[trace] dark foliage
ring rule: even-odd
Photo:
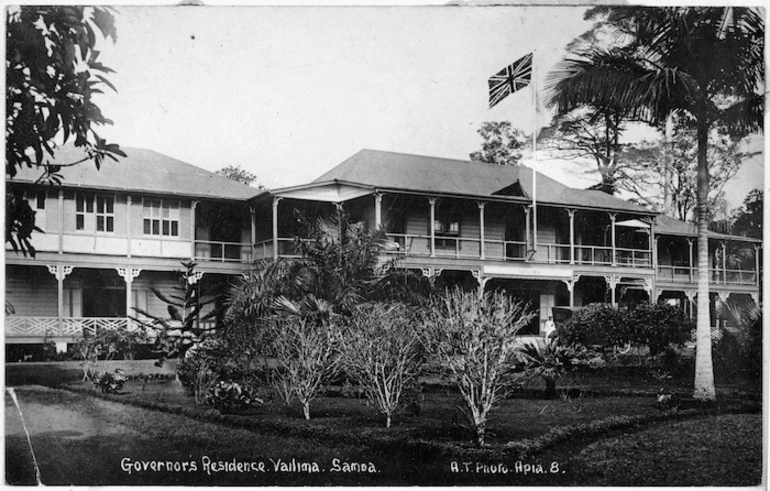
[[[96,30],[114,42],[118,37],[111,8],[66,6],[22,6],[8,10],[6,21],[6,177],[14,177],[21,167],[41,169],[41,180],[58,184],[62,178],[59,172],[63,165],[52,165],[49,160],[55,153],[54,137],[60,136],[65,144],[72,136],[75,147],[82,148],[85,156],[80,161],[63,164],[69,166],[90,160],[99,168],[106,158],[114,160],[126,156],[117,144],[108,143],[97,134],[93,127],[112,123],[93,101],[93,95],[103,93],[103,87],[115,88],[105,76],[114,71],[98,61]],[[9,184],[6,191],[6,240],[15,251],[34,256],[35,250],[30,243],[30,234],[35,229],[34,214]]]

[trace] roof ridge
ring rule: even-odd
[[[470,159],[460,159],[452,157],[444,157],[406,152],[401,152],[368,148],[363,148],[354,154],[355,155],[364,152],[374,152],[425,158],[436,160],[444,160],[469,164],[475,164],[501,168],[526,168],[531,170],[533,168],[520,164],[507,165],[505,164],[498,164],[491,162],[478,161]]]

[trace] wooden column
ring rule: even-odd
[[[688,308],[689,319],[693,319],[695,302],[695,298],[697,293],[695,290],[685,290],[684,293],[689,302],[689,310]]]
[[[611,303],[614,307],[617,305],[616,296],[616,292],[617,280],[615,275],[605,275],[604,277],[608,287],[611,293]]]
[[[657,272],[656,249],[656,238],[654,235],[654,225],[655,221],[654,218],[650,220],[649,237],[650,259],[651,263],[651,267]]]
[[[126,226],[127,248],[127,257],[131,257],[132,252],[131,249],[132,235],[131,237],[132,225],[132,199],[131,195],[127,195],[126,200],[127,213],[126,214]]]
[[[63,242],[64,220],[64,193],[63,189],[59,189],[58,198],[58,220],[59,224],[58,245],[58,253],[63,255]]]
[[[437,198],[433,197],[428,198],[430,206],[430,257],[435,257],[435,211],[436,199]]]
[[[483,260],[485,259],[485,230],[484,232],[485,224],[485,202],[478,202],[479,212],[479,218],[480,230],[479,234],[480,238],[480,259]]]
[[[528,255],[530,244],[530,214],[531,206],[524,206],[525,214],[525,238],[526,244],[525,257],[528,261]]]
[[[64,308],[63,285],[65,277],[72,272],[73,268],[72,266],[58,264],[60,265],[46,265],[48,270],[57,280],[57,311],[59,331],[59,336],[63,335],[63,328]]]
[[[687,239],[687,240],[689,247],[689,282],[692,283],[693,281],[693,266],[694,268],[693,261],[694,254],[693,245],[693,240],[691,239]]]
[[[132,294],[132,286],[133,280],[142,272],[141,268],[122,267],[124,268],[116,268],[119,275],[123,278],[126,285],[126,308],[127,328],[132,328],[132,323],[130,318],[133,301]]]
[[[613,267],[617,265],[616,248],[616,214],[610,212],[611,226],[611,237],[612,255],[612,259],[611,263]]]
[[[249,206],[250,216],[250,234],[251,244],[249,248],[249,261],[254,261],[254,253],[256,245],[256,206]]]
[[[196,211],[199,201],[192,200],[191,205],[191,221],[190,219],[191,227],[190,231],[191,243],[191,260],[195,261],[196,249],[195,239],[196,235]]]
[[[759,286],[761,282],[760,277],[760,253],[761,249],[758,245],[754,245],[755,255],[755,264],[756,280],[756,284]]]
[[[575,264],[575,210],[567,210],[567,214],[569,214],[569,264]]]
[[[278,244],[278,207],[279,203],[282,198],[278,197],[274,197],[272,204],[272,225],[273,247],[273,256],[274,260],[277,260],[279,255]]]
[[[725,284],[727,283],[727,278],[726,257],[727,253],[726,242],[722,241],[721,243],[722,255],[722,283]]]
[[[375,229],[379,230],[382,226],[382,215],[381,211],[383,194],[378,192],[374,194],[375,206]]]

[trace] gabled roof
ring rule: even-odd
[[[509,189],[518,182],[527,197],[532,197],[532,170],[523,166],[505,166],[460,160],[372,150],[362,150],[313,181],[318,184],[334,180],[360,184],[380,189],[389,189],[442,194],[499,197],[501,192]],[[538,172],[537,179],[537,198],[539,203],[623,211],[635,213],[654,214],[650,210],[630,202],[596,191],[570,188]]]
[[[696,224],[677,219],[666,215],[660,215],[656,217],[655,232],[659,235],[675,235],[695,238],[698,234]],[[738,240],[761,243],[761,240],[742,236],[738,236],[709,231],[708,236],[713,239]]]
[[[257,189],[156,152],[150,150],[134,148],[120,148],[128,155],[117,162],[107,158],[98,171],[93,162],[86,162],[70,167],[63,167],[59,173],[63,176],[62,186],[66,188],[76,187],[139,192],[200,198],[238,200],[246,200],[260,193]],[[78,161],[86,155],[82,150],[70,145],[66,145],[56,150],[55,157],[50,164],[61,165]],[[42,173],[40,169],[23,168],[19,170],[12,182],[35,182]]]

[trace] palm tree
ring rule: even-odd
[[[607,21],[617,26],[621,45],[607,49],[594,47],[575,57],[566,58],[549,76],[550,106],[562,113],[584,106],[599,107],[616,104],[627,109],[630,118],[661,126],[672,113],[690,120],[696,130],[698,147],[697,198],[698,256],[697,345],[694,397],[703,400],[715,400],[711,354],[707,198],[709,187],[707,144],[710,130],[719,124],[735,135],[762,129],[764,69],[764,22],[760,9],[739,7],[699,8],[670,8],[616,7],[605,10]]]

